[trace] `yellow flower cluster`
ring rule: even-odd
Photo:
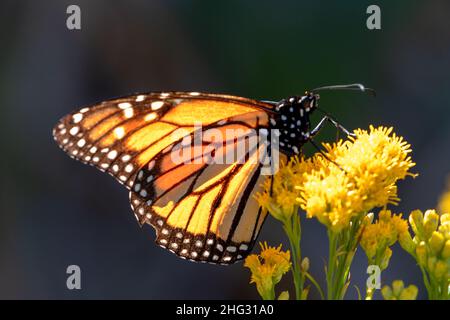
[[[286,221],[300,206],[306,211],[308,217],[315,217],[334,232],[338,232],[344,228],[348,227],[352,218],[366,213],[375,207],[382,207],[389,203],[398,203],[396,182],[400,179],[404,179],[407,175],[416,176],[408,171],[415,165],[409,156],[411,150],[409,144],[392,132],[392,128],[370,126],[369,131],[359,129],[355,131],[356,137],[330,145],[324,144],[327,159],[319,153],[308,159],[294,157],[288,162],[282,162],[279,170],[273,178],[272,194],[270,178],[265,183],[263,192],[256,195],[258,203],[273,216],[282,221]]]
[[[339,232],[350,225],[351,219],[366,213],[376,207],[383,207],[389,203],[396,204],[398,200],[396,182],[400,179],[404,179],[407,175],[416,176],[408,171],[415,165],[409,155],[411,151],[409,144],[392,132],[392,128],[381,127],[377,128],[371,126],[369,131],[359,129],[355,131],[356,137],[330,145],[325,143],[326,155],[334,164],[319,154],[306,161],[308,170],[303,173],[301,181],[297,186],[301,193],[299,199],[301,206],[307,213],[307,217],[315,217],[334,232]]]
[[[419,265],[428,275],[428,285],[435,288],[434,292],[435,296],[429,297],[435,299],[449,297],[450,261],[450,214],[444,214],[440,216],[433,210],[427,210],[424,215],[420,210],[413,210],[409,217],[409,223],[414,233],[414,238],[412,238],[409,232],[402,234],[399,239],[401,246],[412,255],[414,256]]]
[[[407,232],[408,228],[407,222],[401,218],[401,215],[392,215],[391,210],[381,210],[377,221],[373,223],[365,223],[362,229],[362,231],[360,243],[368,258],[369,265],[378,265],[383,270],[387,268],[392,252],[390,248],[398,239],[400,234]]]
[[[277,248],[268,246],[267,243],[260,243],[261,249],[261,253],[258,255],[253,254],[248,256],[245,260],[244,266],[250,269],[251,273],[251,283],[255,283],[259,294],[266,300],[273,300],[275,297],[275,293],[274,289],[276,284],[280,282],[283,275],[289,271],[291,266],[290,259],[290,251],[285,252],[281,250],[281,245]]]
[[[387,285],[382,288],[381,292],[384,299],[385,300],[415,300],[417,297],[418,292],[418,288],[416,286],[412,285],[411,285],[406,288],[405,289],[403,281],[399,280],[395,280],[392,284],[392,287],[391,287]]]
[[[279,170],[273,177],[273,183],[270,179],[266,179],[263,185],[263,191],[255,195],[256,199],[262,208],[270,213],[273,217],[285,223],[299,208],[299,204],[297,200],[300,195],[300,193],[297,187],[303,183],[305,174],[313,169],[311,161],[305,161],[295,156],[291,158],[289,162],[282,160],[280,166]]]

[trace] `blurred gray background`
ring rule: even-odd
[[[109,176],[68,158],[53,142],[50,130],[60,117],[76,108],[115,96],[141,91],[177,90],[227,93],[260,99],[275,100],[322,85],[360,82],[377,89],[377,98],[346,92],[322,92],[321,107],[334,115],[348,128],[367,128],[369,124],[392,126],[412,144],[419,177],[400,183],[401,205],[394,211],[407,213],[412,209],[434,207],[450,170],[450,125],[450,1],[376,1],[382,11],[382,30],[371,31],[366,28],[366,8],[372,1],[229,1],[213,4],[207,1],[6,1],[0,3],[0,131],[1,135],[0,298],[57,299],[141,298],[146,299],[258,299],[254,285],[249,285],[249,273],[241,263],[228,267],[189,263],[154,245],[154,231],[149,227],[139,228],[129,206],[127,192]],[[303,251],[311,260],[312,273],[323,283],[323,267],[327,252],[326,231],[317,221],[303,219]],[[419,269],[407,254],[395,247],[390,267],[382,276],[382,282],[389,283],[396,278],[419,285],[420,299],[425,297]],[[274,245],[287,242],[279,225],[269,217],[259,238]],[[69,291],[66,287],[66,267],[71,264],[80,265],[82,272],[82,291]],[[360,249],[352,270],[352,283],[364,290],[367,261]],[[71,31],[66,28],[66,7],[74,3],[81,7],[81,31]],[[317,140],[332,141],[336,131],[328,127]],[[290,281],[289,274],[278,289],[288,289]],[[347,297],[356,299],[356,291],[351,286]],[[310,297],[318,298],[313,288]]]

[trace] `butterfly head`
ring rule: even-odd
[[[298,154],[302,145],[309,139],[310,127],[310,115],[318,106],[319,95],[312,92],[307,92],[302,96],[294,96],[284,99],[277,103],[276,108],[276,114],[272,116],[271,123],[271,128],[279,130],[279,142],[280,150],[288,154]]]
[[[306,91],[304,96],[301,97],[300,102],[298,108],[303,108],[305,112],[309,113],[315,110],[318,106],[318,102],[320,98],[318,94],[311,92]]]

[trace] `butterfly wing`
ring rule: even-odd
[[[182,257],[194,260],[217,263],[232,263],[244,257],[251,248],[265,217],[260,211],[251,194],[253,189],[259,186],[261,163],[258,159],[265,151],[265,145],[248,149],[239,157],[225,163],[199,161],[199,155],[203,159],[205,154],[211,155],[211,134],[213,130],[224,132],[228,129],[257,130],[268,128],[268,115],[271,105],[239,97],[190,93],[152,93],[125,97],[107,101],[75,112],[61,119],[54,129],[54,136],[59,146],[72,157],[109,173],[130,190],[131,205],[140,223],[148,223],[155,227],[157,234],[157,242]],[[214,155],[226,157],[230,153],[229,138],[214,142]],[[174,163],[172,150],[179,150],[185,155],[189,149],[192,153],[186,163]],[[249,136],[242,132],[232,137],[232,149],[243,143],[248,144]],[[198,133],[202,133],[202,146],[186,145],[186,139],[193,141]]]
[[[156,242],[161,246],[184,258],[196,261],[229,264],[245,257],[251,249],[266,215],[259,208],[252,194],[255,189],[259,189],[264,177],[260,173],[267,150],[267,145],[260,140],[260,133],[265,130],[249,130],[267,124],[267,116],[260,112],[231,118],[229,122],[214,125],[211,129],[204,130],[201,143],[191,144],[194,134],[174,144],[150,160],[149,164],[140,170],[133,188],[130,192],[130,201],[137,218],[142,224],[147,223],[153,226],[157,232]],[[211,161],[212,131],[216,132],[229,132],[225,139],[213,142],[214,160]],[[229,154],[233,155],[233,161],[226,161],[231,158]]]

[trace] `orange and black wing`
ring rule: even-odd
[[[265,217],[260,211],[251,194],[261,183],[261,157],[266,155],[266,145],[249,143],[254,138],[259,139],[261,131],[267,136],[271,105],[248,99],[229,96],[192,93],[155,93],[130,96],[108,101],[89,107],[84,108],[61,119],[54,129],[55,140],[70,156],[109,173],[130,190],[130,202],[140,224],[148,223],[155,227],[157,234],[157,243],[182,257],[198,261],[228,264],[245,257],[251,248]],[[214,133],[230,131],[234,131],[234,136],[217,139],[213,140]],[[183,161],[174,161],[174,154],[182,155]],[[199,145],[193,143],[199,133],[202,141]],[[231,160],[227,157],[231,154],[236,155]],[[217,161],[221,156],[224,161]]]

